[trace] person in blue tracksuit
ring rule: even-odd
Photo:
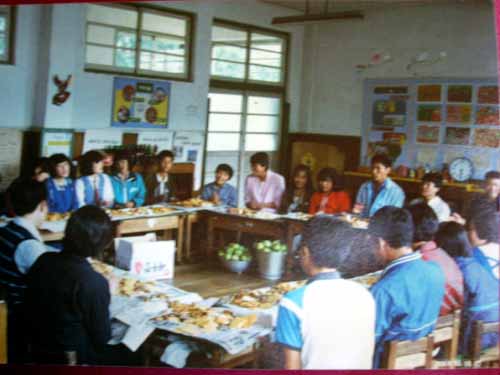
[[[480,320],[484,322],[499,322],[499,308],[498,281],[485,264],[481,264],[473,254],[465,229],[459,224],[455,222],[447,222],[441,224],[439,230],[436,235],[436,241],[439,247],[443,249],[455,260],[462,272],[464,280],[464,304],[462,312],[461,333],[460,338],[459,353],[466,354],[471,352],[471,341],[472,327],[474,322]],[[481,346],[483,349],[495,346],[498,342],[499,337],[498,333],[491,333],[482,336]]]
[[[144,204],[146,191],[142,176],[138,173],[132,172],[133,164],[131,158],[124,154],[119,154],[115,156],[114,165],[114,173],[111,177],[115,198],[115,207],[120,208],[128,208],[139,207]]]
[[[53,154],[49,160],[51,177],[46,180],[45,183],[47,191],[47,199],[49,212],[60,213],[70,212],[78,208],[75,191],[75,186],[74,181],[71,177],[71,162],[67,156],[63,154]]]

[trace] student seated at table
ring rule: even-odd
[[[324,216],[319,216],[309,222],[304,232],[303,244],[298,254],[301,266],[309,278],[306,285],[285,295],[279,306],[276,330],[276,342],[284,346],[285,369],[371,369],[374,346],[375,304],[369,291],[359,283],[342,279],[338,269],[350,251],[353,244],[352,229],[349,224]]]
[[[102,207],[112,207],[114,203],[114,194],[112,185],[109,176],[103,173],[103,167],[104,155],[98,151],[93,150],[83,154],[80,164],[80,171],[81,177],[76,180],[75,187],[78,207],[91,204]]]
[[[374,215],[376,211],[385,206],[391,206],[402,207],[405,199],[405,195],[403,191],[392,179],[388,177],[391,171],[392,163],[390,158],[384,154],[377,154],[372,158],[371,162],[372,180],[362,184],[358,192],[353,212],[361,214],[364,217],[370,217]]]
[[[421,198],[414,199],[410,204],[426,203],[433,209],[436,214],[440,223],[441,222],[448,220],[451,214],[451,211],[449,206],[438,194],[442,186],[442,178],[440,174],[436,173],[426,173],[422,179],[421,194]]]
[[[219,164],[216,169],[215,174],[215,181],[204,186],[201,195],[201,199],[212,202],[217,205],[222,205],[230,207],[237,207],[238,204],[236,188],[227,182],[233,177],[233,170],[229,164]]]
[[[144,206],[146,192],[145,185],[142,177],[139,173],[131,172],[134,166],[129,156],[123,153],[115,154],[113,169],[114,169],[114,173],[111,178],[115,199],[115,208],[129,208]]]
[[[75,184],[71,176],[71,162],[67,156],[63,154],[55,154],[49,157],[51,177],[45,181],[48,198],[48,206],[49,212],[62,213],[70,212],[74,210],[78,207],[75,190]]]
[[[50,176],[50,162],[49,158],[45,157],[40,157],[35,160],[32,170],[31,177],[35,180],[39,182],[45,182]]]
[[[436,236],[436,243],[443,249],[455,260],[463,274],[464,284],[464,304],[462,310],[461,335],[460,336],[459,353],[465,354],[471,352],[471,338],[473,322],[480,320],[486,322],[499,322],[499,309],[498,280],[472,256],[472,249],[465,230],[463,226],[455,222],[448,222],[441,224]],[[495,346],[498,342],[498,333],[492,333],[481,336],[481,345],[482,349]]]
[[[15,218],[5,226],[0,228],[0,284],[5,289],[8,309],[7,326],[7,339],[8,363],[22,363],[28,360],[28,350],[26,324],[24,313],[25,294],[27,282],[25,275],[41,254],[53,250],[45,246],[37,228],[45,219],[47,213],[46,190],[44,184],[29,178],[27,179],[18,179],[12,183],[8,189],[9,195],[9,205],[15,214]]]
[[[419,251],[425,261],[433,261],[439,265],[445,276],[446,283],[445,286],[445,295],[441,306],[440,315],[447,315],[462,307],[463,303],[463,278],[462,273],[453,259],[441,248],[439,248],[434,240],[434,237],[439,227],[439,222],[435,213],[431,207],[423,202],[418,204],[412,205],[408,208],[411,214],[414,223],[413,250]]]
[[[483,200],[482,204],[476,204],[471,212],[470,218],[467,222],[467,227],[469,239],[473,247],[472,253],[474,258],[498,280],[499,278],[499,262],[500,252],[498,240],[499,236],[498,222],[499,218],[493,207]]]
[[[247,177],[245,183],[245,202],[247,207],[254,210],[260,210],[270,212],[275,212],[279,209],[285,189],[285,181],[283,177],[269,169],[269,156],[263,152],[259,152],[251,156],[250,162],[251,164],[252,174]]]
[[[395,340],[399,341],[410,340],[416,340],[425,336],[432,332],[436,323],[445,292],[445,276],[437,263],[423,261],[421,253],[412,251],[412,245],[414,229],[411,215],[407,210],[396,207],[386,206],[377,211],[370,221],[368,232],[378,239],[378,255],[385,264],[385,268],[379,281],[372,286],[371,291],[376,301],[376,346],[374,358],[374,367],[379,368],[385,342]]]
[[[344,191],[338,189],[338,176],[336,170],[333,168],[323,168],[319,173],[317,178],[318,182],[318,191],[313,194],[311,200],[309,210],[309,214],[337,214],[343,212],[347,212],[351,210],[351,200],[348,194]]]
[[[157,169],[155,173],[147,177],[145,182],[146,188],[146,201],[148,205],[153,204],[174,201],[176,193],[173,176],[169,174],[169,173],[173,166],[174,158],[174,154],[168,150],[164,150],[159,153],[156,158]]]
[[[286,190],[283,196],[279,212],[284,214],[289,213],[297,213],[295,212],[309,213],[309,208],[310,200],[313,193],[313,187],[312,174],[310,169],[307,165],[300,164],[295,167],[292,174],[292,177]]]
[[[110,292],[107,280],[94,270],[86,258],[98,256],[113,240],[112,224],[107,214],[101,209],[95,206],[84,206],[73,213],[67,224],[63,241],[63,249],[61,253],[49,253],[42,255],[31,269],[27,277],[26,310],[30,315],[31,344],[35,363],[58,364],[97,364],[101,362],[100,356],[105,350],[111,335],[109,310],[110,300]]]

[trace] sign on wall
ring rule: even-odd
[[[73,137],[73,132],[66,130],[59,130],[45,129],[42,134],[42,144],[41,151],[42,149],[41,157],[49,157],[55,154],[65,154],[68,158],[72,158]]]
[[[101,150],[110,147],[114,147],[122,145],[122,135],[121,131],[115,130],[87,130],[85,133],[84,138],[83,153],[92,150]]]
[[[173,132],[167,131],[157,132],[153,132],[145,131],[138,134],[137,144],[142,145],[147,145],[156,146],[158,152],[165,150],[172,150],[173,144],[173,136],[174,136]]]
[[[175,132],[174,144],[175,162],[189,162],[195,164],[195,168],[194,189],[196,190],[200,188],[201,184],[201,177],[203,161],[204,139],[204,134],[199,132]]]
[[[170,104],[170,94],[171,86],[169,82],[147,80],[132,78],[114,77],[112,117],[111,124],[114,127],[156,128],[164,128],[168,127],[168,112]]]

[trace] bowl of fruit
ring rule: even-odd
[[[219,251],[218,254],[225,268],[230,271],[240,274],[246,270],[249,266],[252,258],[250,253],[248,249],[242,245],[235,243],[230,243],[226,248]]]

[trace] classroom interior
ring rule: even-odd
[[[406,204],[421,196],[422,178],[429,173],[439,173],[444,180],[439,194],[453,212],[465,218],[474,198],[484,193],[486,172],[500,170],[500,129],[495,2],[486,0],[190,0],[110,3],[84,3],[0,6],[0,193],[4,194],[19,176],[30,176],[40,158],[62,153],[70,159],[75,179],[84,154],[95,149],[102,152],[106,171],[121,152],[134,160],[136,171],[146,177],[161,150],[171,150],[175,156],[170,174],[175,180],[176,200],[168,204],[144,203],[144,208],[106,207],[113,223],[115,241],[92,265],[99,274],[122,281],[111,297],[113,346],[119,349],[107,365],[152,366],[186,368],[239,368],[288,369],[282,347],[274,341],[279,301],[285,293],[303,286],[308,275],[301,268],[297,253],[302,233],[320,209],[294,215],[286,211],[250,207],[246,198],[247,177],[253,173],[253,155],[264,152],[269,158],[269,169],[281,175],[290,190],[297,165],[309,167],[314,189],[319,189],[318,174],[327,168],[334,168],[334,182],[348,195],[349,209],[334,213],[356,229],[367,230],[369,218],[359,218],[355,208],[360,187],[372,180],[372,158],[383,153],[393,161],[390,177],[404,192]],[[498,350],[490,352],[458,353],[462,319],[458,310],[440,318],[433,333],[401,346],[392,341],[377,367],[391,369],[479,367],[499,363]],[[193,303],[203,309],[230,309],[235,327],[193,330],[167,321],[166,309]],[[206,185],[215,181],[221,163],[231,166],[230,181],[237,194],[237,203],[227,211],[217,209],[216,204],[198,198]],[[383,267],[370,254],[356,253],[365,260],[345,275],[368,287],[380,278]],[[60,246],[69,217],[60,213],[47,218],[39,229],[43,242]],[[8,355],[8,325],[9,303],[0,300],[0,363],[10,363]],[[152,265],[150,278],[142,267],[133,267],[132,257],[141,256]],[[225,255],[247,253],[243,271]],[[120,239],[143,237],[138,242],[150,244],[142,249]],[[260,260],[264,247],[281,258]],[[3,203],[2,226],[10,221],[8,204]],[[269,270],[273,262],[280,265],[277,276]],[[486,329],[498,330],[498,321]],[[481,342],[482,326],[475,330]]]

